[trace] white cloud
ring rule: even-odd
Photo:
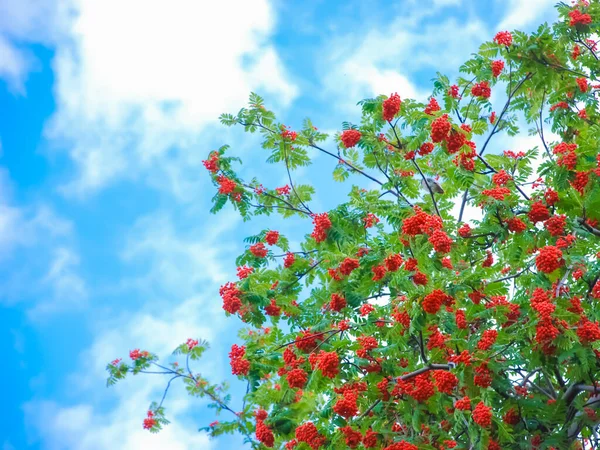
[[[0,288],[0,301],[5,304],[13,303],[32,298],[37,299],[29,307],[29,316],[39,319],[50,313],[81,306],[87,298],[87,289],[84,281],[78,273],[79,257],[73,245],[73,224],[59,216],[52,208],[45,204],[21,205],[15,204],[11,197],[11,185],[7,172],[0,168],[0,273],[4,274]]]
[[[122,255],[125,262],[133,263],[147,271],[137,278],[123,280],[125,285],[131,285],[144,291],[150,289],[162,289],[175,295],[191,295],[208,282],[217,284],[227,282],[232,268],[225,266],[226,260],[225,255],[239,244],[221,237],[222,234],[229,233],[239,221],[239,217],[232,211],[222,211],[219,216],[213,217],[203,226],[193,226],[185,231],[175,226],[173,218],[164,213],[153,214],[139,219],[128,235]]]
[[[210,449],[214,448],[207,434],[197,432],[193,427],[187,427],[176,422],[168,426],[158,434],[152,434],[142,429],[140,408],[134,406],[136,401],[144,401],[144,397],[136,392],[129,396],[116,413],[100,413],[89,405],[79,405],[71,407],[62,407],[52,402],[33,402],[25,405],[25,412],[30,425],[37,428],[38,438],[43,441],[43,448],[47,450],[104,450],[109,448],[117,450],[144,449],[149,450],[186,450],[192,448]]]
[[[0,78],[5,79],[10,90],[21,94],[24,93],[24,80],[29,68],[29,61],[27,56],[12,45],[7,39],[0,35]]]
[[[424,100],[430,93],[430,89],[420,90],[415,83],[417,72],[424,70],[432,71],[437,70],[443,73],[451,71],[455,72],[464,59],[476,48],[485,32],[485,26],[481,21],[471,18],[460,24],[454,17],[434,24],[428,21],[434,10],[425,11],[417,9],[408,14],[403,14],[386,26],[371,30],[365,33],[354,33],[338,37],[332,41],[332,46],[326,64],[323,68],[326,93],[336,95],[345,107],[354,107],[354,99],[369,96],[398,92],[401,97],[409,97]]]
[[[24,48],[25,44],[32,42],[50,43],[58,30],[55,25],[57,17],[66,11],[64,4],[59,5],[53,0],[2,0],[0,4],[0,78],[6,81],[9,90],[21,95],[25,95],[25,88],[24,84],[30,71],[36,69],[37,62],[33,54]]]
[[[458,6],[462,4],[462,0],[433,0],[434,6]]]
[[[39,319],[45,317],[52,312],[69,310],[72,311],[82,308],[86,303],[88,298],[88,290],[85,282],[78,273],[79,257],[72,249],[64,247],[58,247],[53,250],[52,260],[49,263],[49,268],[44,278],[40,281],[41,287],[48,290],[33,307],[28,312],[30,319]]]
[[[517,28],[521,28],[533,24],[546,14],[547,14],[554,9],[554,2],[547,0],[529,0],[525,1],[521,0],[509,0],[507,4],[503,2],[503,8],[508,12],[502,20],[497,28],[500,30],[511,30]]]
[[[57,145],[68,149],[79,170],[78,178],[67,188],[71,193],[81,194],[98,189],[119,178],[132,178],[141,174],[160,176],[163,166],[175,163],[170,158],[175,148],[197,153],[198,135],[224,111],[236,110],[245,102],[250,91],[255,90],[272,95],[279,106],[288,105],[298,93],[296,87],[288,81],[279,57],[267,40],[275,22],[268,0],[240,2],[198,2],[194,0],[179,0],[167,3],[138,0],[118,1],[72,0],[76,14],[64,24],[65,34],[71,38],[59,40],[55,62],[57,111],[49,128],[49,135]]]
[[[59,31],[56,27],[56,22],[60,15],[68,14],[67,3],[54,0],[3,0],[0,4],[0,32],[16,40],[29,42],[34,41],[39,41],[47,43],[56,37],[56,33]]]
[[[24,406],[27,422],[35,439],[42,442],[42,448],[52,450],[103,450],[109,448],[128,450],[137,448],[182,450],[190,448],[212,449],[214,444],[207,435],[196,431],[198,427],[209,424],[210,415],[200,418],[200,422],[190,422],[190,413],[206,406],[206,401],[189,397],[178,382],[174,382],[164,405],[171,423],[155,436],[141,428],[146,409],[152,400],[160,400],[169,377],[156,375],[140,375],[121,382],[107,390],[97,388],[104,385],[106,376],[105,365],[117,356],[126,354],[130,346],[149,350],[159,355],[162,360],[189,337],[208,339],[216,343],[216,348],[209,350],[210,354],[203,360],[192,363],[192,370],[214,381],[222,380],[225,375],[221,370],[226,364],[220,355],[226,355],[226,350],[220,347],[217,333],[223,333],[224,314],[211,295],[193,297],[174,308],[170,304],[161,309],[147,307],[134,315],[111,320],[101,327],[92,345],[80,355],[82,369],[70,375],[68,380],[71,397],[76,400],[76,404],[65,404],[48,400],[34,400]]]

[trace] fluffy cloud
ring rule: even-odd
[[[138,448],[161,449],[215,448],[218,444],[196,429],[214,420],[205,400],[189,397],[179,382],[174,382],[165,403],[171,424],[157,435],[149,434],[141,426],[146,406],[162,397],[168,378],[158,375],[144,375],[126,380],[107,390],[98,388],[105,385],[107,363],[117,357],[126,357],[128,351],[134,347],[151,351],[165,361],[176,347],[190,337],[208,340],[212,347],[201,361],[192,363],[192,370],[216,382],[227,378],[227,343],[235,334],[233,323],[225,318],[218,295],[218,285],[229,278],[223,264],[232,258],[233,246],[221,241],[221,233],[230,233],[239,221],[225,212],[206,225],[191,226],[185,231],[181,230],[182,219],[162,210],[138,220],[123,240],[123,280],[117,291],[127,297],[127,292],[134,292],[135,297],[145,297],[142,305],[133,301],[130,308],[122,306],[118,313],[111,311],[99,315],[92,326],[94,338],[92,344],[80,353],[76,370],[67,377],[69,395],[34,399],[23,407],[32,439],[47,450],[99,450],[107,448],[126,449]],[[63,271],[73,260],[64,252],[48,274],[49,278]],[[228,448],[239,448],[241,444],[236,436]],[[233,407],[239,407],[240,398],[233,392]]]
[[[410,97],[422,100],[429,94],[430,89],[420,90],[415,83],[420,71],[431,71],[438,70],[442,72],[456,71],[458,67],[486,34],[486,30],[483,23],[475,19],[465,19],[465,23],[460,23],[453,17],[433,22],[430,17],[435,13],[435,8],[426,11],[417,8],[409,14],[403,14],[384,27],[372,29],[365,33],[353,33],[349,35],[340,36],[333,40],[325,70],[324,80],[327,92],[346,100],[344,106],[353,107],[354,99],[382,94],[388,95],[397,91],[401,97]],[[444,55],[443,61],[438,55]]]
[[[10,90],[21,95],[26,94],[24,84],[30,71],[37,67],[35,57],[25,48],[25,44],[32,42],[50,43],[56,35],[58,29],[55,25],[59,15],[66,12],[65,5],[57,5],[54,0],[5,0],[0,3],[0,78],[5,80]]]
[[[297,94],[296,87],[287,80],[284,68],[268,39],[274,25],[273,12],[268,0],[209,2],[179,0],[167,3],[133,0],[126,2],[119,1],[71,0],[74,13],[63,25],[63,37],[58,42],[55,62],[57,111],[48,130],[50,136],[58,146],[67,148],[78,169],[78,178],[67,188],[70,192],[80,194],[98,189],[117,179],[142,175],[163,176],[163,168],[175,163],[200,165],[200,160],[188,154],[198,153],[200,133],[215,122],[221,112],[238,109],[252,89],[273,95],[280,106],[288,105]],[[174,163],[173,154],[184,155]]]
[[[207,435],[196,431],[199,426],[206,426],[211,419],[210,414],[204,417],[194,414],[195,421],[191,421],[190,412],[205,408],[206,401],[189,397],[178,382],[174,382],[165,404],[171,424],[156,436],[142,429],[141,424],[145,412],[144,408],[153,400],[160,400],[168,379],[159,375],[142,375],[126,380],[107,390],[97,388],[104,385],[106,363],[127,351],[123,346],[132,343],[140,348],[154,351],[164,360],[175,347],[190,337],[198,337],[212,341],[215,345],[204,360],[192,363],[192,369],[217,382],[226,375],[220,370],[227,364],[220,356],[226,354],[226,350],[220,347],[217,333],[222,332],[224,317],[220,308],[211,306],[214,302],[211,295],[192,297],[174,308],[170,304],[163,309],[148,307],[134,315],[115,319],[101,326],[92,345],[79,358],[81,370],[69,376],[71,398],[76,399],[74,404],[45,400],[33,400],[23,407],[33,441],[41,441],[43,449],[56,450],[103,450],[107,448],[124,449],[144,448],[181,450],[191,448],[211,449],[215,443],[209,440]]]

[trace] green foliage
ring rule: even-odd
[[[217,413],[229,413],[232,419],[201,428],[213,436],[239,432],[253,448],[266,448],[270,429],[277,449],[296,438],[296,428],[312,421],[328,450],[349,448],[341,428],[348,426],[365,436],[373,432],[376,448],[394,449],[393,443],[408,442],[420,449],[450,448],[449,441],[456,441],[456,448],[543,448],[576,449],[575,437],[594,437],[598,431],[596,386],[600,381],[600,226],[600,138],[598,93],[598,54],[587,40],[600,30],[600,2],[557,6],[562,20],[551,26],[544,24],[531,34],[512,32],[512,45],[487,41],[459,69],[465,76],[453,81],[438,72],[432,83],[439,110],[405,97],[391,122],[383,117],[394,104],[384,95],[358,102],[362,115],[359,125],[344,121],[331,141],[306,118],[298,132],[280,123],[259,95],[251,94],[248,107],[219,118],[225,126],[243,126],[246,132],[259,133],[267,164],[278,164],[290,183],[280,188],[263,187],[259,180],[243,181],[235,169],[241,161],[225,146],[210,154],[205,164],[217,189],[211,213],[231,205],[247,221],[260,214],[293,217],[307,233],[300,243],[291,243],[282,232],[276,242],[268,242],[266,229],[244,240],[248,249],[237,258],[241,278],[221,288],[224,309],[246,325],[230,355],[233,373],[248,384],[241,409],[231,407],[226,384],[211,384],[188,367],[208,349],[204,341],[181,344],[175,352],[181,364],[159,365],[155,356],[146,352],[129,364],[118,361],[107,366],[109,386],[128,376],[160,369],[162,374],[183,381],[190,396],[206,397]],[[313,199],[330,194],[293,182],[296,169],[310,170],[313,151],[330,159],[334,181],[352,184],[346,199],[327,212],[314,211]],[[513,136],[538,137],[532,148],[507,148],[502,139]],[[570,24],[573,7],[591,16],[591,24]],[[486,81],[497,96],[473,95],[473,86]],[[151,432],[165,424],[162,404],[150,406],[158,421]],[[489,427],[475,408],[480,402],[491,411]],[[492,61],[503,60],[504,71],[493,76]],[[440,137],[435,134],[446,119],[451,130]],[[456,403],[468,397],[472,407],[460,410]],[[358,132],[361,138],[352,146],[345,138]],[[264,244],[265,257],[253,251]],[[551,130],[560,141],[548,142]],[[311,448],[302,441],[295,449]]]

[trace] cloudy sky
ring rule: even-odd
[[[308,115],[321,130],[338,130],[342,121],[356,119],[360,98],[397,92],[403,97],[426,98],[436,71],[456,77],[458,66],[484,41],[503,29],[529,29],[554,18],[553,0],[323,0],[301,1],[271,0],[0,0],[0,344],[3,356],[3,411],[0,423],[0,450],[45,449],[57,450],[212,449],[240,448],[238,439],[211,440],[196,430],[216,419],[200,400],[188,399],[181,390],[173,389],[165,406],[173,423],[157,436],[147,433],[140,426],[149,403],[160,398],[165,379],[139,378],[106,389],[104,366],[114,358],[126,356],[131,348],[145,348],[165,357],[189,336],[210,340],[212,348],[195,370],[216,381],[230,377],[226,351],[235,340],[236,321],[224,319],[217,287],[235,276],[234,258],[243,248],[242,238],[266,228],[264,221],[243,224],[229,209],[214,217],[207,213],[214,190],[201,162],[211,150],[228,143],[245,161],[244,176],[264,175],[264,158],[256,139],[219,125],[217,118],[221,112],[235,112],[244,105],[250,90],[261,94],[282,122],[296,129]],[[318,170],[331,171],[330,161],[317,159],[314,169],[297,174],[308,181]],[[267,187],[285,184],[282,174],[275,172],[262,179]],[[299,237],[311,227],[308,222],[289,228],[290,238]],[[234,402],[240,400],[240,387],[233,381]]]

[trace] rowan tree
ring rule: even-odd
[[[461,76],[452,81],[441,73],[434,79],[432,96],[424,103],[395,94],[360,100],[361,123],[344,123],[340,132],[329,138],[307,119],[297,131],[280,123],[258,95],[251,94],[248,108],[221,116],[222,123],[260,134],[268,163],[282,165],[290,179],[285,187],[264,187],[259,179],[243,180],[235,170],[241,162],[226,145],[210,154],[204,163],[216,188],[212,213],[230,205],[247,221],[258,215],[275,215],[301,222],[308,233],[295,249],[278,229],[247,237],[247,250],[237,258],[237,279],[220,287],[225,314],[243,322],[239,340],[229,353],[232,373],[249,386],[242,405],[232,405],[223,384],[214,384],[192,370],[191,363],[202,355],[207,343],[190,339],[175,350],[182,362],[162,365],[154,354],[135,349],[129,363],[117,360],[108,365],[110,385],[130,374],[157,372],[171,377],[161,403],[153,403],[142,426],[154,432],[166,424],[163,403],[172,380],[182,381],[191,396],[208,397],[217,412],[232,415],[205,428],[211,435],[239,432],[253,448],[318,449],[372,448],[390,450],[431,449],[548,449],[599,448],[600,362],[600,159],[598,29],[600,25],[600,2],[580,0],[573,5],[557,4],[560,20],[551,26],[544,24],[532,33],[500,31],[460,68]],[[310,149],[332,158],[334,180],[353,183],[344,201],[329,211],[314,210],[315,188],[294,182],[294,170],[311,165]],[[540,146],[493,152],[508,136],[538,136]],[[465,216],[466,206],[474,207],[479,214]]]

